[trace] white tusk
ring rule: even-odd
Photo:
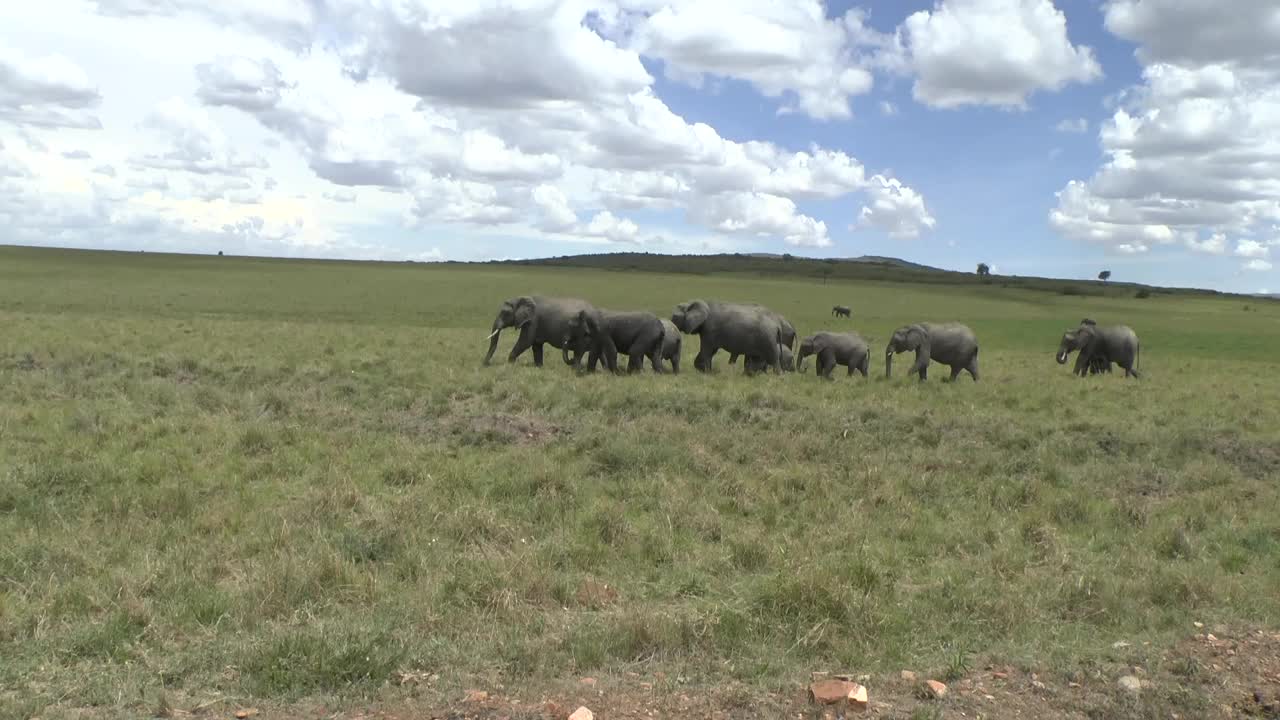
[[[492,338],[500,332],[501,328],[498,329],[493,331],[486,339],[490,339]]]

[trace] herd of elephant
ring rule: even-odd
[[[627,355],[627,372],[642,371],[646,357],[655,373],[666,372],[665,362],[675,374],[680,368],[683,335],[699,335],[700,347],[694,361],[695,370],[710,371],[712,359],[720,349],[730,352],[730,365],[742,356],[745,374],[769,370],[804,372],[805,359],[814,355],[819,376],[829,379],[838,365],[868,377],[870,350],[868,343],[856,332],[821,331],[798,340],[794,326],[782,315],[762,305],[697,299],[676,305],[669,321],[647,311],[616,311],[596,307],[581,298],[522,296],[503,301],[493,324],[484,365],[491,363],[503,328],[518,328],[519,336],[507,359],[510,363],[531,348],[535,365],[542,367],[544,345],[559,349],[566,364],[581,370],[584,358],[589,372],[602,363],[610,372],[619,373],[618,354]],[[915,351],[915,361],[907,372],[926,381],[929,365],[934,362],[950,367],[952,382],[966,370],[975,382],[979,377],[976,334],[965,324],[921,322],[896,328],[885,349],[885,374],[890,377],[894,355]],[[1128,377],[1137,377],[1138,339],[1133,330],[1123,325],[1104,327],[1087,318],[1062,336],[1055,359],[1064,365],[1072,352],[1079,352],[1073,373],[1081,376],[1111,371],[1112,364],[1118,364]],[[847,318],[852,314],[847,306],[834,306],[831,314]]]

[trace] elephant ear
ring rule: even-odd
[[[698,300],[688,304],[685,310],[686,332],[693,334],[698,332],[707,319],[709,312],[709,308],[704,301]]]
[[[596,336],[599,332],[599,325],[598,318],[585,310],[579,311],[578,321],[581,327],[585,328],[586,334],[590,336]]]
[[[522,327],[534,318],[536,311],[536,304],[532,298],[527,296],[518,297],[514,302],[514,318],[516,327]]]
[[[918,350],[922,347],[927,347],[929,340],[928,333],[920,325],[912,325],[906,331],[906,336],[908,349],[913,350]]]

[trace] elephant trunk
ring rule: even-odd
[[[571,366],[575,364],[574,359],[571,359],[570,354],[570,348],[573,343],[570,338],[566,338],[562,343],[562,356],[565,364]]]
[[[497,347],[500,333],[504,326],[500,317],[494,321],[489,338],[490,344],[486,355],[483,362],[484,365],[489,365]]]
[[[1056,356],[1056,360],[1058,364],[1066,364],[1068,357],[1068,352],[1065,348],[1061,348]]]
[[[885,358],[886,378],[891,377],[891,370],[894,353],[893,354],[892,348],[887,348],[885,354]]]

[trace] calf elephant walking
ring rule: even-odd
[[[816,357],[816,376],[832,379],[832,372],[837,365],[846,365],[850,377],[857,369],[864,377],[868,377],[870,350],[864,339],[856,333],[836,333],[823,331],[805,338],[801,342],[797,362],[797,370],[804,373],[804,361],[810,354]]]
[[[651,312],[619,312],[602,309],[584,309],[569,320],[561,346],[565,362],[572,365],[568,348],[585,344],[589,350],[588,370],[594,371],[598,362],[602,361],[608,370],[615,373],[619,370],[617,360],[619,354],[629,355],[627,371],[633,373],[642,369],[647,356],[655,372],[662,373],[661,358],[663,350],[665,330],[661,320]]]
[[[975,335],[971,329],[960,323],[935,323],[923,322],[896,329],[885,350],[886,377],[891,376],[892,357],[899,352],[916,351],[916,359],[908,371],[908,376],[918,373],[920,382],[926,381],[928,367],[932,360],[951,367],[950,381],[955,381],[962,371],[968,371],[975,382],[979,380],[978,365],[978,344]]]
[[[662,367],[662,360],[670,361],[672,374],[679,374],[682,349],[682,335],[678,328],[668,319],[660,319],[664,328],[663,345],[659,363],[655,368],[655,371]]]

